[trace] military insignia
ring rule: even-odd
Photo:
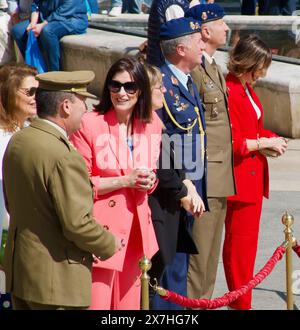
[[[206,87],[207,89],[211,89],[214,88],[214,84],[211,80],[206,83]]]
[[[200,29],[200,24],[197,22],[190,22],[190,28],[193,30],[195,30],[198,29],[196,30]]]
[[[184,110],[187,108],[188,108],[188,104],[184,103],[181,103],[180,105],[183,111]]]
[[[172,89],[171,90],[170,88],[169,93],[172,98],[174,95],[174,93]]]
[[[180,98],[178,94],[176,94],[174,95],[175,101],[173,104],[175,107],[177,111],[182,111],[177,109],[180,107]]]
[[[211,119],[216,119],[218,117],[218,113],[217,108],[213,108],[213,110],[211,112],[211,117],[210,115]]]
[[[207,13],[205,12],[203,12],[201,17],[203,21],[207,20]]]
[[[177,85],[178,87],[178,82],[177,78],[172,75],[171,77],[171,81],[173,85]]]

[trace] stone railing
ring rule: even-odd
[[[106,74],[110,66],[119,58],[125,55],[136,55],[138,46],[145,40],[145,38],[98,30],[88,29],[87,33],[83,35],[64,37],[61,42],[62,48],[62,58],[64,70],[73,70],[86,69],[93,70],[96,75],[95,81],[91,84],[90,91],[99,96],[101,92]],[[265,126],[279,134],[287,137],[296,138],[300,138],[300,65],[290,64],[273,61],[266,77],[258,81],[255,89],[260,98],[265,110]],[[228,56],[226,52],[218,51],[216,54],[217,61],[222,67],[224,74],[226,73],[226,64]],[[138,16],[140,20],[147,19],[147,15],[130,15],[133,16]],[[282,17],[278,17],[278,22],[282,22],[286,21]],[[228,16],[228,18],[232,18],[240,19],[240,16]],[[245,16],[246,19],[251,20],[254,18]],[[124,19],[128,19],[128,15],[124,15]],[[291,18],[288,18],[291,27]]]

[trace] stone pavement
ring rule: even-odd
[[[256,262],[255,273],[258,272],[272,255],[275,250],[284,240],[284,227],[281,222],[281,218],[286,209],[293,216],[295,221],[293,227],[295,236],[300,243],[300,140],[290,140],[287,152],[281,158],[269,159],[270,183],[270,196],[269,200],[264,200],[261,222],[258,251]],[[285,300],[286,296],[285,277],[285,256],[277,264],[272,272],[258,287],[253,290],[253,308],[256,310],[282,310],[286,309],[286,305]],[[227,290],[226,281],[224,276],[222,258],[220,258],[214,297],[222,296]],[[294,295],[294,309],[300,309],[300,259],[293,251],[293,262],[294,276],[298,275],[298,286],[297,284],[298,293]],[[298,270],[299,275],[295,272]]]

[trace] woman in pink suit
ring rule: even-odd
[[[273,153],[277,156],[283,154],[287,147],[286,140],[263,128],[263,109],[259,100],[251,86],[258,78],[265,76],[272,59],[271,51],[257,36],[251,35],[239,41],[231,53],[228,66],[229,73],[226,79],[229,96],[229,109],[232,125],[234,156],[234,171],[238,193],[228,199],[227,213],[225,223],[225,240],[223,250],[223,263],[228,287],[230,291],[237,289],[246,284],[252,279],[256,255],[263,196],[268,197],[269,189],[268,162],[264,155],[266,152]],[[251,291],[229,305],[233,309],[251,309]]]
[[[94,215],[107,229],[111,231],[122,240],[124,248],[109,260],[105,261],[98,261],[94,266],[92,274],[92,302],[91,309],[140,309],[140,286],[138,261],[145,254],[149,259],[157,252],[158,247],[151,219],[151,215],[148,203],[148,194],[155,188],[156,182],[155,170],[160,151],[161,131],[162,127],[158,117],[151,109],[151,91],[147,74],[143,66],[134,58],[123,58],[113,64],[107,75],[100,103],[96,106],[94,110],[83,117],[81,129],[73,135],[71,139],[74,145],[83,156],[86,162],[89,174],[94,187]]]

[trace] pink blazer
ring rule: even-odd
[[[111,177],[122,176],[130,173],[135,168],[148,167],[146,168],[156,169],[160,151],[161,135],[161,123],[156,113],[153,113],[153,119],[151,123],[146,124],[142,123],[138,120],[134,120],[133,125],[134,146],[133,151],[133,157],[131,158],[127,142],[122,140],[119,133],[119,125],[115,111],[112,109],[103,115],[96,112],[90,112],[84,115],[81,124],[81,129],[71,136],[71,141],[85,159],[90,177],[96,192],[99,185],[99,177]],[[101,224],[125,242],[125,246],[122,250],[106,261],[99,262],[94,266],[122,271],[127,248],[127,245],[134,216],[136,216],[139,222],[142,238],[143,252],[149,259],[157,252],[158,247],[154,230],[152,223],[150,209],[148,205],[148,196],[147,192],[141,192],[135,189],[127,188],[123,188],[100,196],[95,193],[94,202],[94,216]]]
[[[267,158],[258,151],[249,152],[246,145],[246,139],[256,139],[259,137],[269,137],[276,136],[276,134],[263,128],[263,108],[257,96],[251,86],[247,85],[250,94],[254,101],[261,111],[261,116],[259,120],[255,111],[241,83],[233,74],[229,73],[226,78],[226,82],[228,90],[228,104],[230,117],[232,125],[232,130],[234,157],[234,172],[238,194],[228,199],[233,200],[247,202],[254,202],[262,196],[268,197],[269,191],[269,179]]]

